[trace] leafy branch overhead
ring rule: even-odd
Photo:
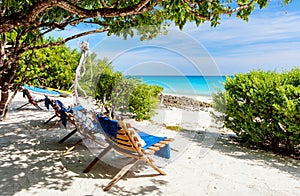
[[[169,20],[174,21],[181,29],[187,21],[195,21],[197,25],[206,21],[210,21],[212,26],[216,26],[220,20],[220,16],[224,14],[230,15],[235,12],[237,16],[246,20],[257,4],[260,8],[267,7],[268,0],[238,0],[234,1],[230,0],[219,1],[213,0],[126,0],[111,0],[109,1],[103,0],[16,0],[5,0],[0,2],[0,33],[9,32],[18,27],[29,27],[32,29],[41,28],[45,30],[53,28],[59,29],[63,29],[68,25],[76,25],[83,22],[87,22],[87,19],[93,19],[88,22],[94,22],[100,25],[99,27],[112,26],[112,30],[122,26],[128,26],[124,22],[132,24],[130,26],[136,26],[149,23],[161,23]],[[285,0],[285,3],[289,3],[292,0]]]
[[[8,106],[7,102],[8,98],[8,90],[12,85],[18,66],[18,62],[22,56],[28,51],[61,45],[71,40],[90,34],[107,32],[109,36],[112,34],[126,38],[129,36],[134,36],[134,31],[142,40],[153,38],[162,32],[166,32],[165,27],[172,22],[182,29],[187,22],[194,22],[197,26],[207,21],[214,27],[220,23],[222,15],[235,15],[240,18],[246,20],[256,7],[262,8],[267,6],[269,0],[0,0],[0,88],[1,92],[0,99],[0,117]],[[45,35],[49,35],[52,31],[71,30],[76,27],[75,31],[70,31],[69,35],[61,39],[44,42]],[[283,0],[287,5],[292,0]],[[85,29],[79,32],[78,29]]]

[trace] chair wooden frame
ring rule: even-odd
[[[23,92],[28,99],[28,103],[25,104],[17,108],[16,110],[20,110],[22,108],[30,104],[34,105],[38,110],[42,110],[42,108],[37,104],[40,102],[44,101],[44,99],[36,100],[34,99],[28,89],[23,89]]]
[[[128,157],[134,158],[133,160],[123,167],[103,189],[104,191],[108,191],[140,160],[144,161],[147,165],[151,167],[161,175],[166,175],[166,173],[159,168],[154,164],[154,160],[149,156],[152,155],[157,151],[158,151],[162,148],[167,145],[175,139],[171,138],[167,138],[151,146],[145,150],[140,143],[139,140],[134,131],[128,130],[127,125],[123,121],[119,121],[119,126],[121,127],[118,131],[117,136],[117,140],[110,139],[106,134],[105,136],[106,140],[110,145],[98,155],[88,166],[83,172],[86,173],[90,171],[101,159],[103,157],[112,149]],[[97,117],[94,113],[93,116],[95,121]]]
[[[60,118],[59,119],[55,124],[50,127],[50,128],[52,127],[61,121],[61,108],[55,103],[53,99],[47,98],[49,99],[49,103],[54,110],[55,112],[55,114],[46,121],[45,120],[44,124],[50,123],[49,122],[56,117]],[[76,126],[75,121],[73,114],[69,112],[65,112],[66,116],[66,120]],[[62,143],[64,142],[73,135],[77,132],[77,128],[76,128],[68,134],[59,141],[58,143]]]

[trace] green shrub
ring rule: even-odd
[[[226,104],[225,121],[225,126],[247,141],[261,145],[265,145],[270,146],[274,149],[281,147],[291,150],[298,146],[300,142],[300,69],[296,68],[289,72],[279,73],[273,72],[253,71],[246,74],[236,74],[233,78],[227,77],[225,84],[225,92],[216,94],[214,98],[214,106],[220,111],[224,110]]]
[[[104,106],[108,113],[109,113],[112,107],[113,107],[115,111],[118,111],[124,114],[125,113],[134,115],[136,120],[143,120],[150,119],[154,115],[154,111],[158,104],[158,94],[162,92],[162,88],[158,86],[155,86],[144,84],[141,81],[134,78],[127,78],[123,76],[121,72],[114,72],[112,66],[108,66],[103,68],[102,72],[97,82],[96,86],[95,97],[99,104],[104,105]]]
[[[300,143],[300,85],[296,86],[291,85],[287,84],[287,85],[280,86],[278,89],[278,94],[277,101],[274,105],[274,107],[278,112],[278,116],[274,116],[280,124],[281,128],[283,131],[283,133],[279,134],[281,140],[285,145],[287,149],[290,149],[296,146]]]
[[[132,93],[131,92],[129,106],[130,108],[130,112],[134,113],[135,115],[136,120],[141,120],[145,119],[147,120],[151,118],[155,113],[154,112],[155,106],[158,106],[158,94],[162,92],[162,88],[158,86],[153,86],[145,84],[137,84],[137,85]]]

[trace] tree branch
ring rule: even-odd
[[[232,13],[240,11],[240,10],[248,8],[252,6],[255,2],[255,0],[253,0],[247,4],[240,5],[237,7],[233,9],[223,11],[223,14],[232,14]]]
[[[64,44],[69,41],[86,35],[98,33],[102,33],[106,31],[109,31],[109,28],[104,28],[106,29],[99,29],[85,32],[74,35],[64,39],[65,40],[57,41],[59,42],[45,44],[38,46],[32,46],[24,47],[23,50],[25,51],[27,50],[40,49],[48,47],[58,46],[62,44]]]
[[[101,0],[101,2],[104,8],[109,8],[111,7],[107,5],[105,1],[106,0]]]
[[[64,30],[65,27],[69,25],[75,25],[85,20],[87,18],[81,18],[71,21],[66,21],[59,23],[43,23],[36,27],[36,29],[38,29],[44,27],[50,27],[50,28],[42,33],[42,35],[44,35],[56,29],[59,29]]]
[[[153,7],[149,4],[150,0],[142,0],[138,3],[132,6],[121,8],[113,8],[107,7],[91,10],[85,9],[74,4],[66,0],[45,0],[43,1],[39,1],[36,3],[29,9],[30,11],[25,15],[18,12],[6,17],[0,17],[0,33],[5,32],[10,32],[13,28],[17,27],[32,26],[36,26],[35,22],[37,17],[40,13],[44,12],[53,7],[59,7],[65,10],[70,12],[70,13],[78,15],[84,18],[110,17],[124,16],[142,13],[145,12],[145,9],[149,3],[148,7],[152,8]]]

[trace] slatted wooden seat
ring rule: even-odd
[[[150,156],[166,147],[169,147],[168,144],[174,140],[171,138],[161,137],[160,141],[146,147],[141,144],[136,132],[128,129],[127,125],[122,121],[118,121],[119,125],[119,128],[117,132],[116,137],[112,137],[106,134],[104,134],[107,142],[109,143],[109,146],[96,157],[83,172],[86,173],[90,171],[101,159],[104,156],[111,150],[113,149],[118,152],[126,156],[133,158],[133,160],[123,167],[108,184],[104,189],[104,191],[108,191],[112,187],[139,161],[141,160],[151,167],[161,175],[166,175],[166,173],[159,168],[154,164],[154,160]],[[93,117],[95,121],[97,121],[97,117],[94,113]]]
[[[44,99],[41,99],[35,100],[31,94],[28,89],[24,88],[23,91],[23,96],[28,98],[28,103],[27,103],[23,105],[16,109],[19,110],[22,108],[24,108],[24,107],[29,105],[30,104],[34,105],[37,109],[42,110],[42,108],[37,104],[44,101]]]

